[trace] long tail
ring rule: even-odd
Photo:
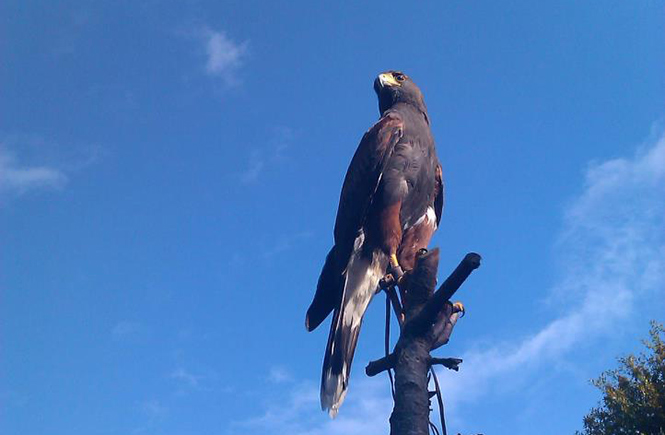
[[[388,262],[388,258],[380,249],[370,253],[363,253],[362,246],[356,246],[347,266],[341,304],[335,311],[330,331],[323,366],[321,390],[321,405],[323,410],[328,410],[330,416],[334,418],[346,395],[351,366],[359,334],[363,316],[376,290],[379,280],[384,276]]]
[[[307,330],[311,332],[320,325],[335,307],[339,306],[343,289],[343,271],[347,264],[341,264],[338,258],[340,250],[338,246],[334,246],[328,254],[317,284],[316,292],[313,300],[307,312],[305,324]]]

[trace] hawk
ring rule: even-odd
[[[396,71],[389,71],[378,75],[374,82],[381,118],[363,136],[347,171],[342,189],[334,230],[334,245],[328,254],[319,278],[315,295],[306,315],[306,329],[312,332],[330,313],[334,312],[323,365],[321,392],[321,406],[334,418],[346,394],[352,361],[364,313],[378,288],[379,282],[388,271],[399,277],[406,271],[413,268],[417,251],[427,246],[439,223],[443,206],[444,188],[426,106],[420,89],[406,74]]]

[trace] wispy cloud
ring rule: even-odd
[[[55,191],[64,189],[67,185],[71,176],[87,167],[96,163],[103,157],[105,150],[98,145],[92,144],[81,146],[64,146],[36,134],[0,134],[0,201],[9,197],[17,197],[33,191]]]
[[[565,212],[557,246],[563,267],[560,282],[549,292],[557,303],[550,322],[520,339],[502,342],[489,347],[476,345],[463,354],[464,366],[460,372],[440,371],[441,380],[445,387],[447,415],[454,426],[458,426],[457,414],[466,403],[474,402],[492,390],[518,389],[535,380],[544,364],[551,369],[577,346],[598,344],[600,340],[610,340],[618,322],[626,325],[637,311],[637,307],[650,306],[662,307],[665,302],[665,165],[665,134],[651,140],[631,158],[615,159],[590,165],[582,192],[570,202]],[[366,379],[356,376],[343,411],[333,423],[318,418],[318,388],[309,384],[291,384],[286,396],[272,402],[261,416],[235,424],[235,428],[264,433],[326,434],[347,433],[387,433],[387,421],[392,404],[384,379]]]
[[[563,266],[563,277],[551,293],[558,304],[560,314],[539,330],[518,341],[506,342],[487,348],[473,350],[464,355],[465,367],[460,373],[442,373],[453,406],[458,402],[473,400],[491,388],[502,388],[528,381],[536,368],[545,363],[553,366],[575,347],[583,343],[590,345],[596,340],[610,338],[619,322],[626,325],[637,311],[638,306],[664,306],[665,296],[665,134],[641,148],[632,158],[615,159],[591,165],[587,171],[584,189],[568,206],[558,244]]]
[[[278,384],[283,383],[289,382],[293,380],[293,376],[288,369],[282,366],[274,366],[269,369],[268,379],[270,382]]]
[[[32,190],[55,189],[61,189],[67,184],[67,176],[59,169],[52,167],[35,165],[23,164],[19,162],[14,154],[7,149],[4,145],[0,144],[0,194],[11,194],[20,195]]]
[[[250,154],[245,168],[240,175],[240,179],[243,184],[252,184],[257,182],[266,169],[276,167],[288,161],[288,151],[296,137],[296,133],[292,128],[281,126],[274,129],[269,141],[262,147],[253,149]]]
[[[174,381],[176,388],[175,395],[182,395],[194,392],[214,391],[223,392],[230,392],[230,387],[219,384],[219,376],[217,372],[210,369],[200,368],[197,370],[192,370],[182,365],[178,365],[174,370],[169,373],[168,377]]]
[[[244,184],[248,184],[256,182],[261,174],[265,166],[266,162],[266,158],[263,152],[259,150],[253,150],[250,155],[248,163],[246,169],[241,173],[240,178]]]
[[[112,327],[111,331],[111,335],[114,340],[119,341],[134,339],[141,335],[145,333],[145,327],[141,323],[127,320],[122,320],[117,323]]]
[[[182,383],[192,388],[198,388],[200,384],[200,381],[205,377],[200,375],[196,375],[188,371],[181,367],[179,367],[170,374],[170,377],[177,380]]]
[[[164,416],[167,412],[167,409],[159,400],[153,399],[141,402],[139,405],[140,410],[144,413],[151,419],[160,418]]]
[[[157,426],[165,419],[169,411],[168,407],[159,400],[153,398],[139,402],[136,406],[138,410],[142,415],[143,418],[139,426],[135,427],[132,431],[132,433],[152,433]]]
[[[243,65],[248,53],[248,41],[237,42],[232,39],[223,31],[214,30],[205,26],[199,33],[203,42],[206,56],[205,70],[208,75],[221,79],[226,86],[234,86],[240,83],[238,72]]]
[[[297,435],[365,435],[384,434],[388,432],[388,419],[392,406],[392,402],[385,379],[371,378],[373,379],[361,378],[354,382],[353,391],[349,392],[345,405],[345,412],[340,414],[333,422],[320,411],[318,386],[308,382],[291,385],[289,390],[274,398],[261,415],[246,420],[234,422],[230,429],[230,433],[249,433],[278,434],[287,433]]]
[[[263,258],[269,259],[275,256],[291,249],[300,243],[304,240],[308,239],[312,236],[312,232],[306,230],[290,234],[285,234],[277,236],[270,246],[265,247],[262,254]]]

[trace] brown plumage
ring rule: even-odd
[[[391,71],[379,75],[374,85],[379,101],[381,118],[363,137],[348,169],[342,189],[334,232],[335,244],[328,254],[319,279],[314,299],[307,312],[306,327],[310,331],[316,328],[330,313],[334,311],[323,367],[321,391],[321,405],[334,417],[345,396],[353,357],[364,313],[389,265],[396,270],[413,268],[416,253],[419,249],[427,246],[439,222],[443,205],[443,186],[440,167],[435,150],[425,103],[419,88],[403,73]]]

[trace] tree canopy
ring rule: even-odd
[[[662,324],[652,321],[648,340],[642,341],[647,349],[637,356],[631,355],[619,358],[620,368],[606,371],[591,383],[602,391],[603,397],[597,408],[593,408],[584,418],[584,432],[577,432],[578,435],[613,435],[617,434],[654,435],[665,435],[665,345],[664,341],[665,329]]]

